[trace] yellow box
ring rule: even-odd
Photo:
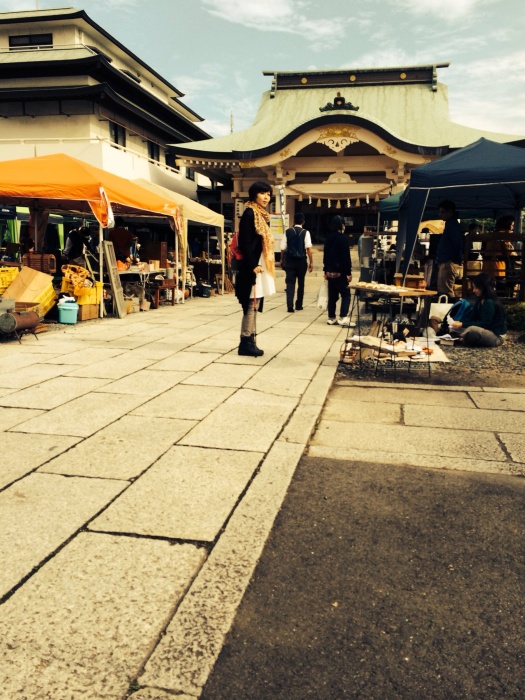
[[[14,266],[12,267],[0,267],[0,294],[2,294],[16,277],[19,273],[19,268]]]
[[[79,305],[96,304],[100,304],[102,296],[103,284],[102,282],[95,282],[95,286],[91,287],[83,287],[80,294],[76,295],[76,300]]]
[[[56,300],[56,296],[55,291],[51,282],[42,292],[35,297],[34,302],[39,304],[40,309],[39,314],[42,318],[54,305]]]
[[[426,289],[426,284],[424,275],[406,275],[404,288],[421,289]],[[402,287],[403,275],[400,273],[396,273],[394,276],[394,282],[395,286]]]

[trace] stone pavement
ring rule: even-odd
[[[330,388],[337,366],[338,349],[345,330],[328,326],[315,304],[320,278],[310,275],[303,312],[287,314],[282,275],[278,280],[279,293],[266,301],[264,313],[258,316],[258,339],[266,354],[260,359],[237,356],[241,314],[234,295],[191,300],[183,305],[79,324],[0,345],[0,430],[3,456],[0,474],[0,699],[125,698],[136,679],[143,686],[198,696],[213,665]],[[135,697],[158,697],[142,689]]]
[[[136,700],[198,697],[214,664],[304,449],[309,456],[514,474],[524,474],[525,392],[479,388],[415,388],[406,385],[364,384],[343,380],[330,392],[344,330],[327,326],[315,303],[320,277],[309,277],[304,312],[287,314],[282,279],[258,321],[259,343],[266,353],[260,360],[236,355],[241,312],[232,294],[114,319],[90,322],[0,346],[0,432],[4,456],[0,474],[0,698],[10,700],[124,699],[133,690]]]

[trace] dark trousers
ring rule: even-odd
[[[287,260],[285,265],[286,275],[286,289],[287,309],[293,309],[294,305],[295,287],[297,281],[297,287],[296,308],[299,308],[303,306],[304,289],[306,270],[307,272],[307,263],[306,258],[303,260]]]
[[[350,290],[346,276],[342,274],[339,278],[332,279],[328,279],[328,302],[327,309],[329,318],[336,318],[336,304],[341,296],[340,318],[348,316],[350,304]]]

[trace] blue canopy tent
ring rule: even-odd
[[[525,206],[525,149],[495,142],[483,138],[438,160],[412,170],[409,186],[401,197],[398,242],[398,250],[405,248],[403,271],[407,270],[416,240],[418,228],[425,209],[437,209],[439,202],[445,199],[454,201],[460,216],[462,212],[478,212],[495,218],[503,213],[513,212],[516,220],[515,231],[519,231],[521,207]]]

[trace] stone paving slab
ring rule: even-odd
[[[404,418],[406,425],[431,426],[438,428],[453,428],[457,430],[469,430],[497,432],[501,431],[506,432],[525,433],[525,418],[522,412],[516,411],[496,411],[481,409],[468,409],[452,407],[437,407],[404,405]]]
[[[400,459],[413,454],[427,457],[429,468],[442,457],[458,458],[467,455],[472,459],[505,461],[506,457],[497,439],[492,433],[475,430],[458,430],[439,428],[381,424],[333,421],[322,418],[311,444],[318,446],[369,451],[373,449],[398,454]]]
[[[188,351],[183,351],[151,365],[150,369],[161,370],[168,370],[197,372],[215,360],[221,355],[212,353],[203,353]]]
[[[189,376],[183,383],[187,384],[207,386],[218,386],[239,388],[251,379],[255,373],[259,371],[257,367],[252,365],[231,365],[225,364],[217,365],[215,363],[206,367],[202,370]]]
[[[509,453],[513,461],[518,463],[525,464],[525,441],[522,435],[507,433],[499,433],[499,437],[502,442]],[[520,473],[523,473],[524,467],[519,468]]]
[[[0,386],[6,388],[24,389],[33,386],[38,383],[63,375],[78,368],[76,365],[59,365],[47,364],[47,359],[45,363],[37,364],[21,369],[7,373],[0,374]]]
[[[483,392],[472,395],[472,400],[478,408],[485,409],[509,411],[525,411],[525,393],[502,392],[492,393]],[[525,416],[523,417],[525,421]]]
[[[110,398],[107,394],[92,392],[51,410],[19,423],[10,429],[25,433],[42,433],[50,435],[66,435],[82,437],[87,437],[131,411],[146,400],[144,396],[136,395],[112,394]],[[18,409],[4,409],[13,411]]]
[[[0,621],[0,685],[4,697],[10,699],[61,700],[83,698],[123,698],[146,657],[205,559],[205,551],[188,544],[176,545],[166,542],[82,532],[4,604]]]
[[[108,380],[95,378],[77,378],[61,376],[21,390],[0,399],[0,405],[4,406],[41,409],[47,410],[52,409],[77,397],[104,386]]]
[[[14,343],[2,357],[0,368],[1,372],[0,377],[11,373],[24,374],[20,371],[23,369],[29,368],[36,363],[41,362],[44,357],[46,364],[51,362],[52,358],[49,355],[38,352],[36,347],[33,352],[14,353]],[[2,386],[1,381],[0,386]]]
[[[164,691],[152,688],[144,688],[133,694],[132,700],[173,700],[174,697],[172,693],[164,692]],[[190,696],[185,694],[177,694],[176,700],[195,700],[195,695]]]
[[[142,346],[131,351],[134,356],[141,357],[158,361],[163,360],[186,348],[188,346],[182,343],[175,345],[172,343],[166,343],[162,340],[158,340],[156,341],[152,341]]]
[[[78,368],[69,372],[67,376],[84,377],[97,377],[107,379],[119,379],[144,369],[154,363],[154,361],[143,357],[120,355],[119,356],[100,362]]]
[[[3,432],[1,436],[3,457],[0,469],[0,489],[29,473],[57,455],[66,451],[78,442],[78,438],[46,435],[29,435],[18,433]]]
[[[126,487],[127,483],[113,480],[64,478],[60,476],[39,474],[33,474],[18,482],[13,488],[3,491],[0,495],[0,559],[2,563],[0,570],[0,597],[6,594],[46,558]]]
[[[322,406],[332,384],[334,375],[334,368],[332,367],[321,365],[301,398],[301,405],[309,405]]]
[[[167,689],[178,694],[199,695],[213,666],[232,623],[238,606],[254,570],[303,450],[302,446],[280,442],[273,445],[261,468],[218,541],[145,667],[145,672],[138,680],[139,684]]]
[[[142,416],[126,415],[80,443],[70,450],[45,464],[39,471],[48,473],[127,480],[136,478],[151,465],[195,425],[196,421],[161,418]]]
[[[304,405],[301,403],[296,409],[277,440],[281,441],[306,445],[316,425],[320,411],[320,406],[308,404]]]
[[[491,387],[483,387],[482,390],[483,392],[492,393],[504,393],[521,394],[525,394],[525,388],[517,387],[510,388],[506,387],[507,388]]]
[[[370,402],[375,403],[379,401],[383,403],[441,406],[452,406],[468,408],[473,408],[475,404],[467,392],[455,391],[456,392],[444,391],[427,386],[421,389],[417,389],[413,387],[405,389],[395,387],[389,388],[376,387],[348,386],[340,382],[331,390],[330,400]]]
[[[23,423],[32,418],[40,416],[43,412],[42,410],[21,408],[3,408],[0,412],[0,431],[6,431],[17,426],[18,425]]]
[[[147,402],[143,403],[140,407],[132,411],[132,415],[151,416],[169,418],[177,418],[189,420],[202,420],[207,416],[219,405],[235,392],[233,387],[205,387],[197,385],[180,384]]]
[[[89,365],[104,361],[123,354],[123,349],[118,349],[110,348],[105,345],[104,347],[99,346],[93,347],[87,344],[82,350],[78,349],[71,352],[67,352],[52,359],[46,359],[46,364],[69,365],[74,366]]]
[[[249,453],[232,450],[220,450],[176,446],[171,449],[100,516],[90,525],[90,529],[107,531],[112,533],[121,532],[162,537],[179,540],[213,542],[232,511],[262,458],[263,453]]]
[[[488,459],[481,459],[478,455],[470,459],[461,455],[452,457],[439,454],[435,455],[412,453],[404,450],[386,451],[379,449],[354,449],[350,445],[346,447],[312,444],[307,451],[308,456],[315,458],[322,458],[333,459],[351,462],[365,462],[386,465],[419,467],[427,469],[446,469],[458,471],[512,475],[519,473],[518,466],[509,461],[499,461]]]
[[[192,349],[198,352],[210,352],[224,354],[228,353],[237,348],[239,343],[239,334],[235,334],[235,338],[231,338],[226,335],[226,333],[221,333],[219,336],[206,339],[197,343],[192,346]]]
[[[384,423],[397,424],[401,422],[401,404],[378,402],[374,403],[367,401],[354,400],[344,389],[334,396],[331,392],[323,411],[323,420],[327,420],[349,422],[360,422],[369,421],[375,424],[380,424]]]
[[[485,390],[481,387],[463,386],[441,386],[437,387],[431,386],[417,387],[412,384],[399,382],[382,382],[362,381],[347,379],[338,379],[337,386],[354,386],[364,388],[395,389],[403,390],[406,389],[414,391],[426,391],[453,392],[466,392],[470,393],[475,392],[481,392]]]
[[[271,395],[245,389],[240,389],[205,418],[181,440],[179,444],[228,449],[234,447],[240,450],[267,452],[295,407],[296,400],[288,397]],[[232,426],[238,426],[232,438]]]
[[[97,391],[106,393],[139,394],[152,397],[165,392],[191,375],[191,373],[187,372],[152,370],[148,368],[134,373],[103,385]]]

